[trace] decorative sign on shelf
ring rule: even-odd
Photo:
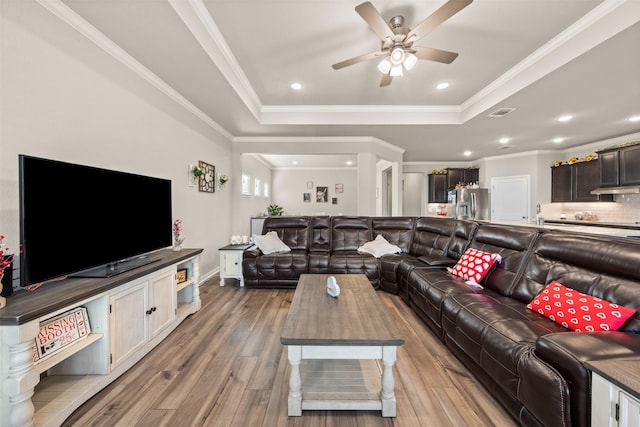
[[[187,281],[188,279],[188,273],[186,268],[182,269],[178,269],[177,272],[176,277],[178,285],[179,284]]]
[[[51,356],[71,344],[87,337],[90,333],[90,329],[89,318],[85,307],[77,307],[60,315],[47,320],[41,323],[39,333],[35,340],[33,351],[33,362],[41,360]]]
[[[199,168],[204,172],[198,177],[199,181],[198,189],[202,192],[209,192],[211,193],[215,192],[216,183],[215,176],[215,166],[207,163],[203,161],[199,161]]]

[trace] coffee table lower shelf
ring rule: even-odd
[[[396,417],[396,407],[392,370],[396,354],[396,347],[392,346],[381,347],[377,346],[355,347],[288,346],[289,360],[291,365],[290,390],[288,401],[288,416],[302,416],[302,410],[380,410],[383,417]],[[385,374],[385,364],[387,369]]]

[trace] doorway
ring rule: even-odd
[[[491,202],[492,212],[491,219],[494,221],[511,221],[528,222],[530,213],[530,175],[524,175],[522,176],[498,177],[491,178]]]

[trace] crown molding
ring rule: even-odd
[[[124,50],[60,0],[36,0],[38,3],[81,34],[143,79],[159,90],[210,127],[231,141],[233,136],[225,129],[193,104],[159,77],[138,61]]]

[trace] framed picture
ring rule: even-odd
[[[332,197],[332,203],[333,205],[337,205],[338,203],[338,198],[334,197],[333,199]]]
[[[316,186],[316,202],[323,203],[328,202],[328,187],[324,186],[322,187],[318,186],[317,188]]]
[[[178,284],[187,281],[188,277],[187,276],[187,269],[185,268],[183,269],[178,269],[177,272],[176,276],[176,280]]]
[[[313,189],[313,181],[307,181],[307,189]]]
[[[215,192],[216,183],[215,176],[215,166],[207,163],[203,161],[199,161],[199,166],[203,173],[198,178],[198,187],[199,191],[204,192],[208,192],[212,193]]]
[[[339,183],[335,184],[335,192],[336,194],[340,194],[343,193],[343,185],[342,183]]]
[[[311,193],[303,193],[303,202],[306,203],[310,203],[311,201]]]

